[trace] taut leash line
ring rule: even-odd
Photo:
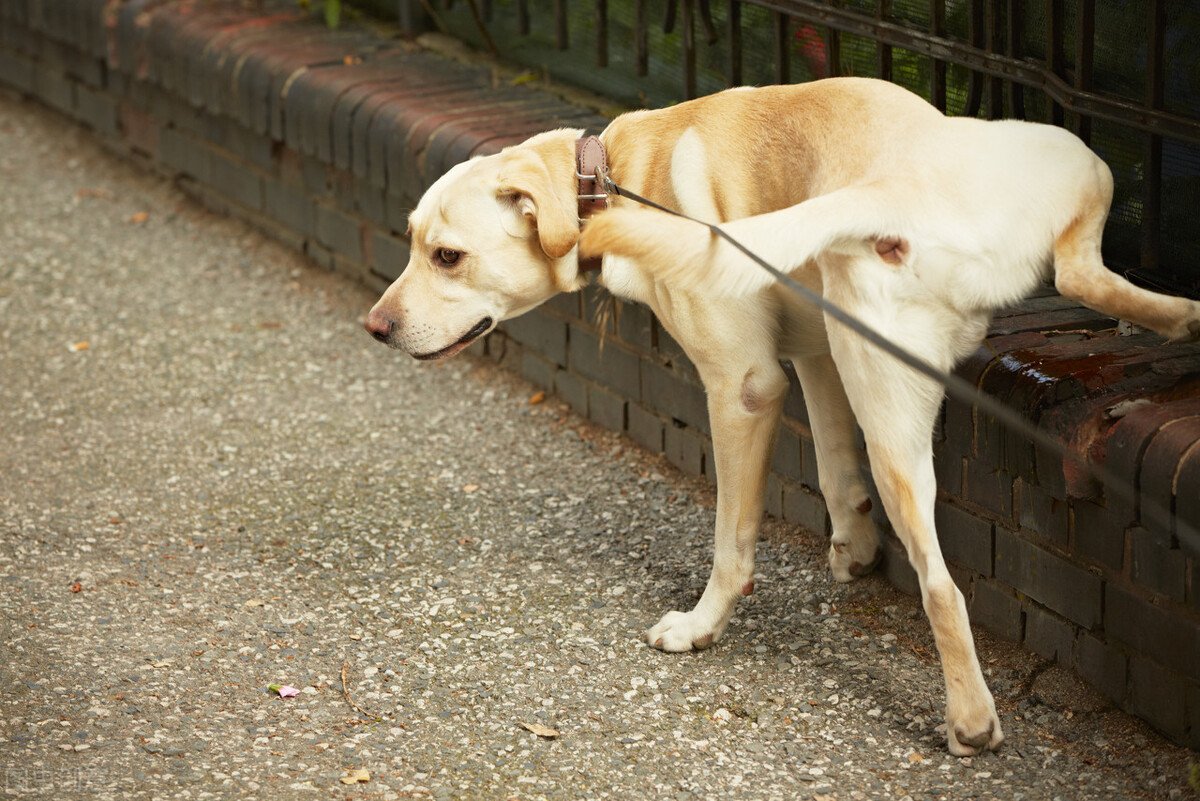
[[[1140,508],[1142,519],[1168,532],[1172,531],[1172,513],[1153,499],[1142,498],[1136,488],[1103,465],[1094,464],[1068,448],[1011,408],[985,393],[960,376],[937,368],[888,339],[848,312],[778,269],[753,252],[718,226],[692,217],[643,197],[613,182],[605,169],[596,169],[596,180],[604,191],[706,227],[711,233],[723,239],[770,274],[781,284],[866,340],[922,375],[939,383],[950,397],[981,409],[1011,430],[1025,436],[1035,444],[1084,469],[1120,498]],[[1195,552],[1200,553],[1200,532],[1182,518],[1174,517],[1174,532],[1180,540],[1186,540]]]

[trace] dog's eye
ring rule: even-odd
[[[453,266],[458,263],[462,255],[460,251],[449,249],[438,249],[435,255],[436,260],[441,266],[448,267]]]

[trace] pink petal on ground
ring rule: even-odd
[[[297,696],[301,692],[297,689],[289,685],[284,685],[279,688],[278,691],[280,697],[290,697]]]

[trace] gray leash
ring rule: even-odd
[[[1026,437],[1035,444],[1084,469],[1120,499],[1141,510],[1142,521],[1167,532],[1172,532],[1172,513],[1153,499],[1141,498],[1136,488],[1103,465],[1094,464],[1069,449],[1014,410],[957,375],[939,369],[894,343],[854,316],[764,260],[715,224],[702,221],[656,203],[614,183],[605,169],[598,169],[595,178],[604,191],[706,227],[713,234],[723,239],[765,270],[788,289],[913,370],[943,386],[950,397],[986,412],[1009,429]],[[1174,516],[1175,534],[1181,541],[1186,541],[1194,552],[1200,553],[1200,531],[1181,518]]]

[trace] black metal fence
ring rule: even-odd
[[[1200,95],[1200,3],[1191,0],[661,0],[399,0],[410,25],[421,15],[454,35],[529,67],[533,74],[584,86],[632,106],[659,106],[736,85],[795,82],[839,75],[873,76],[890,80],[917,92],[947,113],[991,118],[1014,117],[1065,125],[1093,147],[1111,166],[1118,183],[1104,249],[1110,265],[1145,283],[1200,298]]]

